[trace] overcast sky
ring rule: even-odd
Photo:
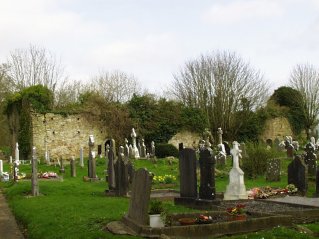
[[[300,63],[310,63],[319,68],[319,0],[181,0],[19,0],[0,0],[0,63],[5,62],[10,52],[18,48],[28,48],[30,44],[46,48],[60,58],[66,74],[71,79],[87,81],[101,70],[109,71],[120,70],[132,74],[151,92],[158,93],[172,82],[174,73],[178,72],[185,62],[216,50],[225,50],[234,51],[255,68],[262,72],[266,80],[270,82],[273,89],[287,84],[292,67]]]

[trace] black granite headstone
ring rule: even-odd
[[[308,187],[307,182],[307,167],[302,159],[300,155],[296,155],[293,160],[288,166],[288,184],[293,184],[297,187],[299,192],[303,195],[305,195],[307,191]]]
[[[211,200],[215,199],[216,194],[215,183],[215,159],[212,150],[209,148],[204,148],[204,149],[200,151],[200,156],[199,160],[200,168],[200,178],[199,197],[200,199]]]
[[[179,160],[180,182],[180,197],[194,198],[195,200],[197,197],[197,185],[196,164],[196,154],[194,150],[189,148],[185,148],[184,150],[183,147],[180,151]]]

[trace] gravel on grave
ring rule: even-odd
[[[267,202],[260,200],[247,200],[249,201],[242,202],[241,200],[240,204],[245,204],[245,209],[248,211],[263,213],[273,213],[291,211],[301,211],[309,209],[309,207],[305,207],[301,205],[292,205],[280,203],[271,202]],[[227,208],[234,207],[239,203],[239,201],[222,201],[220,206],[218,207],[222,210],[226,210]]]

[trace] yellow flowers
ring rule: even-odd
[[[153,178],[153,182],[156,183],[170,184],[174,182],[175,180],[176,182],[176,177],[172,175],[165,175],[163,176],[154,176]]]

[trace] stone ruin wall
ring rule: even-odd
[[[168,142],[168,143],[174,145],[178,150],[179,146],[179,143],[183,143],[185,149],[186,148],[193,148],[194,141],[197,148],[198,143],[201,138],[199,134],[194,133],[187,131],[181,131],[183,132],[179,132],[172,137]]]
[[[80,157],[80,148],[83,147],[83,151],[84,157],[88,157],[88,145],[89,135],[93,134],[95,141],[94,150],[97,155],[98,145],[102,145],[102,151],[104,151],[103,144],[106,138],[107,134],[105,127],[102,126],[100,121],[90,119],[90,121],[83,115],[79,114],[64,116],[58,114],[48,113],[46,114],[32,113],[33,139],[33,144],[37,149],[37,154],[39,158],[44,158],[46,149],[45,144],[45,139],[47,143],[47,149],[49,153],[50,160],[56,160],[61,157],[64,159],[69,159],[74,155],[76,159]]]
[[[276,117],[278,118],[268,119],[265,124],[265,129],[263,133],[260,137],[262,140],[266,142],[267,139],[271,139],[273,142],[277,137],[280,141],[284,140],[285,136],[293,136],[293,132],[291,128],[290,124],[287,118],[281,117]]]

